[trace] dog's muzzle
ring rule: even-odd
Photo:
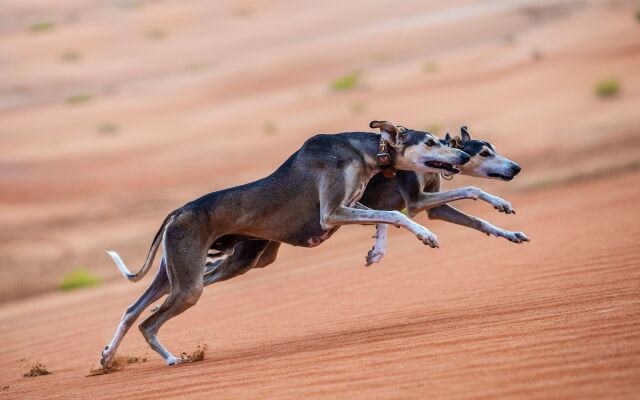
[[[510,168],[510,174],[494,173],[489,173],[488,176],[492,178],[497,178],[506,181],[511,181],[517,175],[518,175],[521,170],[521,167],[517,164],[513,163]]]
[[[424,163],[428,167],[441,170],[450,174],[456,174],[460,172],[460,169],[455,166],[463,165],[469,161],[471,157],[467,154],[462,152],[458,156],[458,162],[454,164],[440,161],[428,161]]]
[[[438,169],[445,171],[452,174],[456,174],[460,172],[460,169],[456,168],[453,164],[446,163],[438,161],[428,161],[424,163],[425,165],[431,168]]]

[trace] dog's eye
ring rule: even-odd
[[[431,139],[429,139],[426,143],[427,146],[431,147],[435,146],[435,141]]]
[[[483,150],[479,155],[483,157],[488,157],[492,154],[489,151],[485,150]]]

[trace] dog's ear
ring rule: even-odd
[[[455,136],[448,141],[450,147],[458,149],[461,149],[462,147],[461,143],[462,141],[460,137],[459,136]]]
[[[462,126],[461,129],[461,137],[462,141],[467,141],[471,140],[470,135],[469,135],[467,126]]]
[[[382,137],[393,146],[397,145],[402,142],[404,135],[405,130],[400,129],[391,123],[387,121],[377,121],[373,120],[375,121],[371,121],[369,126],[372,128],[379,128],[381,132]]]
[[[445,142],[449,147],[461,149],[461,139],[459,136],[451,137],[451,135],[447,132],[444,140]]]

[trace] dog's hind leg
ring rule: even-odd
[[[263,268],[269,265],[274,262],[277,256],[281,243],[274,241],[270,241],[268,245],[261,255],[255,266],[252,268]]]
[[[210,262],[206,262],[204,271],[204,275],[207,275],[212,273],[216,270],[218,270],[220,266],[224,264],[224,259],[218,259]]]
[[[178,363],[183,360],[174,356],[158,341],[157,334],[162,325],[172,318],[180,314],[197,303],[203,289],[203,270],[209,245],[214,236],[209,227],[209,221],[202,218],[199,214],[188,211],[176,216],[172,224],[166,228],[163,244],[166,266],[170,284],[170,291],[168,296],[156,312],[145,319],[138,327],[151,348],[161,355],[169,366]]]
[[[217,282],[224,281],[243,274],[253,268],[259,268],[264,267],[274,261],[280,244],[279,242],[273,242],[265,240],[248,240],[237,244],[233,254],[221,262],[212,272],[205,275],[204,280],[204,287]]]
[[[127,308],[122,318],[110,343],[103,350],[101,360],[101,365],[106,366],[113,357],[118,347],[128,330],[132,326],[139,316],[150,304],[169,292],[169,282],[166,269],[166,263],[163,257],[158,271],[154,279],[144,293],[132,304]]]

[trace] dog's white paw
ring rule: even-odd
[[[115,352],[111,349],[109,345],[106,345],[104,349],[101,354],[101,358],[100,362],[103,367],[106,367],[113,357],[113,356]]]
[[[511,241],[515,243],[531,242],[530,241],[530,239],[522,232],[508,232],[509,236],[510,237],[504,237]]]
[[[168,366],[171,366],[183,363],[187,361],[187,359],[186,358],[182,356],[178,357],[172,356],[167,357],[165,360]]]
[[[500,212],[503,212],[507,214],[515,214],[515,210],[514,210],[509,202],[495,196],[490,196],[489,199],[489,203],[496,209]]]
[[[513,232],[500,229],[494,229],[487,233],[495,236],[504,238],[514,243],[520,244],[524,242],[530,242],[530,239],[522,232]]]
[[[385,250],[383,249],[378,249],[374,246],[368,253],[366,257],[366,265],[367,267],[373,264],[374,263],[379,263],[382,258],[383,258],[385,254]]]
[[[439,246],[436,235],[424,228],[420,228],[416,234],[419,240],[423,242],[424,244],[428,245],[432,248],[438,248]]]

